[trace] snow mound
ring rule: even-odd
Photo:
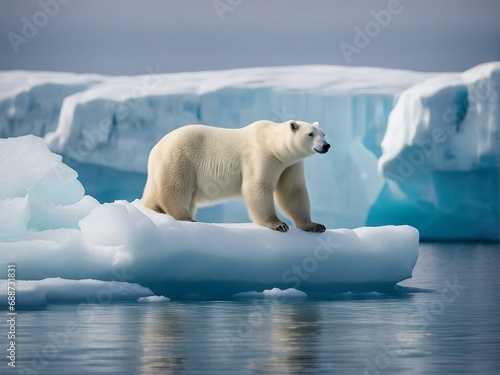
[[[41,138],[30,135],[14,139],[0,139],[0,168],[1,174],[0,195],[0,238],[19,238],[27,234],[27,229],[43,230],[65,228],[78,228],[78,221],[88,215],[99,203],[90,196],[84,196],[84,188],[77,179],[77,174],[73,169],[62,163],[62,157],[49,151]]]
[[[0,150],[8,150],[0,166],[0,176],[9,176],[9,183],[16,188],[4,190],[1,203],[9,207],[6,215],[23,217],[13,227],[9,220],[2,218],[2,238],[0,242],[0,278],[6,279],[7,264],[17,265],[17,280],[38,280],[60,278],[73,280],[84,279],[134,283],[148,287],[157,294],[180,296],[193,294],[228,295],[253,290],[262,290],[272,288],[329,291],[338,286],[365,285],[391,286],[410,277],[418,256],[419,235],[417,229],[407,226],[388,226],[377,228],[331,229],[321,234],[309,233],[294,229],[285,234],[251,224],[218,224],[179,222],[167,215],[160,214],[143,207],[140,201],[118,201],[106,204],[78,205],[83,199],[93,199],[82,195],[82,189],[73,171],[62,163],[59,157],[49,152],[41,140],[33,136],[1,140]],[[61,222],[61,227],[47,229],[43,226],[31,225],[33,213],[54,224]],[[27,204],[32,190],[37,192],[40,204],[36,210],[29,210]],[[53,169],[69,171],[61,181],[53,176]],[[65,284],[60,295],[67,296],[72,286],[84,284]],[[42,297],[57,299],[59,294],[52,292]],[[79,300],[89,294],[77,294],[75,298]],[[81,218],[75,229],[74,218]],[[11,174],[14,168],[23,173]]]

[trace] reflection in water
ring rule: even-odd
[[[178,344],[183,341],[184,334],[183,323],[181,317],[182,313],[177,306],[165,306],[169,308],[158,308],[157,306],[145,305],[139,324],[140,326],[138,352],[139,350],[140,364],[138,370],[141,373],[179,373],[183,371],[186,358],[179,354],[182,350]]]
[[[269,315],[269,352],[267,358],[260,360],[256,360],[250,363],[249,367],[256,370],[273,373],[300,373],[313,370],[318,367],[318,341],[321,334],[320,315],[315,304],[307,305],[301,304],[274,304],[270,306]]]

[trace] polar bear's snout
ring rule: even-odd
[[[312,130],[309,134],[308,133],[309,137],[314,137],[313,140],[313,150],[318,153],[322,154],[327,153],[331,146],[327,141],[325,137],[325,133],[319,128],[319,122],[318,124],[317,122],[312,124]]]
[[[328,151],[331,146],[330,144],[326,143],[324,144],[323,144],[321,148],[319,150],[315,148],[315,151],[319,153],[324,153],[328,152]]]
[[[322,154],[328,152],[331,146],[328,142],[324,141],[318,145],[314,147],[314,150],[318,153]]]

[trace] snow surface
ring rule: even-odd
[[[387,287],[410,277],[418,256],[419,231],[409,226],[328,230],[322,234],[309,233],[298,230],[282,233],[251,224],[218,224],[179,222],[167,215],[160,214],[143,207],[139,200],[100,204],[84,194],[75,172],[61,162],[60,157],[50,152],[40,138],[33,136],[0,139],[0,175],[2,179],[0,242],[0,278],[6,279],[7,264],[17,264],[16,273],[17,280],[41,280],[27,285],[27,301],[79,301],[96,295],[100,288],[109,286],[92,281],[66,281],[88,279],[115,282],[137,283],[150,289],[131,288],[130,298],[147,297],[154,293],[177,297],[189,295],[232,295],[236,293],[252,291],[293,288],[303,291],[330,291],[340,288],[348,290],[353,286],[370,288]],[[30,206],[32,194],[36,194],[38,201],[35,211]],[[20,304],[24,301],[21,291]]]
[[[410,224],[420,229],[423,238],[499,239],[498,210],[498,151],[500,146],[498,62],[481,65],[464,73],[421,73],[388,69],[328,66],[304,66],[240,69],[221,71],[114,77],[32,72],[0,72],[0,83],[7,87],[0,98],[0,120],[1,136],[32,133],[41,135],[52,150],[63,155],[64,160],[77,171],[86,190],[101,202],[111,202],[117,199],[133,200],[140,197],[146,180],[146,162],[150,150],[163,135],[180,126],[195,123],[238,128],[260,119],[284,121],[292,118],[320,122],[332,146],[328,154],[306,159],[306,175],[314,220],[331,227],[353,228],[367,225]],[[249,217],[241,200],[199,210],[198,221],[247,222]],[[446,140],[422,161],[418,160],[418,141],[433,141],[433,131],[440,128],[446,130]],[[418,171],[398,179],[399,160],[410,158]],[[63,90],[76,90],[72,95]],[[13,112],[16,120],[10,122]]]

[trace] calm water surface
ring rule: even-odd
[[[500,374],[500,253],[498,244],[423,244],[413,278],[402,283],[403,288],[394,293],[340,294],[317,299],[274,301],[266,300],[242,300],[190,302],[64,305],[51,305],[45,310],[20,312],[18,316],[17,371],[9,371],[5,355],[0,366],[0,373],[39,374],[98,374],[103,373],[126,374],[142,373],[149,374],[285,374],[289,373],[354,374]],[[2,321],[1,329],[7,333],[6,323]]]

